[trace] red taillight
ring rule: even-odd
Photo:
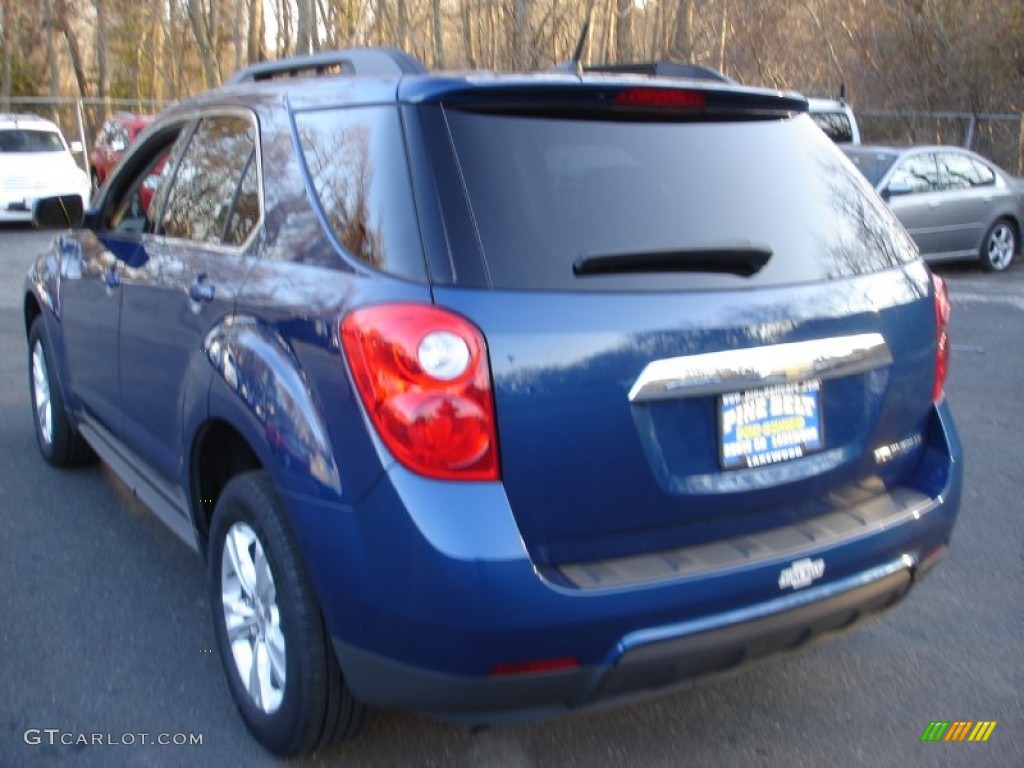
[[[704,107],[706,102],[706,93],[699,91],[663,88],[637,87],[623,90],[616,94],[614,103],[621,106],[642,107],[672,109],[699,109]]]
[[[469,480],[497,480],[499,476],[495,419],[486,345],[482,333],[464,318],[434,306],[415,304],[387,304],[358,309],[345,317],[340,326],[341,341],[361,398],[382,441],[403,465],[419,474],[442,479]]]
[[[520,662],[501,663],[494,666],[492,670],[492,675],[499,676],[509,676],[527,674],[534,674],[569,670],[580,668],[580,661],[573,657],[557,657],[559,658],[544,659]]]
[[[936,340],[937,344],[934,385],[932,395],[933,402],[938,403],[942,396],[949,365],[950,342],[948,332],[948,326],[951,308],[945,283],[941,277],[933,274],[932,278],[934,289],[934,293],[936,324]]]

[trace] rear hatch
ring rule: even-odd
[[[475,322],[486,338],[492,372],[502,479],[525,542],[538,564],[566,565],[703,544],[784,526],[821,513],[854,489],[894,487],[912,474],[929,414],[935,366],[935,312],[930,278],[907,237],[871,189],[803,112],[803,102],[768,92],[722,87],[655,87],[649,82],[599,81],[591,84],[469,87],[421,99],[415,114],[440,196],[452,276],[435,281],[435,301]],[[907,446],[883,463],[876,448]]]

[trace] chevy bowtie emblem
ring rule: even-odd
[[[781,590],[791,587],[795,590],[808,586],[824,574],[825,566],[823,559],[813,560],[806,558],[794,562],[788,567],[782,570],[779,577],[778,585]]]

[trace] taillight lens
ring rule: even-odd
[[[671,109],[702,109],[706,103],[706,95],[703,91],[662,88],[642,87],[632,87],[618,92],[614,98],[614,103],[619,106]]]
[[[361,399],[381,439],[399,462],[411,470],[428,477],[456,480],[495,480],[499,478],[498,453],[492,391],[485,339],[480,331],[467,320],[451,312],[430,305],[410,304],[384,304],[356,310],[343,319],[340,326],[341,341]]]
[[[932,396],[933,402],[938,403],[942,396],[949,366],[950,342],[948,332],[948,325],[951,311],[951,307],[945,282],[941,277],[933,274],[932,279],[934,287],[934,293],[936,324],[936,336],[937,348],[936,353],[935,376]]]

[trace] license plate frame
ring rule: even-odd
[[[806,381],[787,383],[760,388],[722,394],[717,399],[719,463],[726,470],[766,467],[801,458],[824,448],[824,422],[821,404],[822,385],[820,378]]]

